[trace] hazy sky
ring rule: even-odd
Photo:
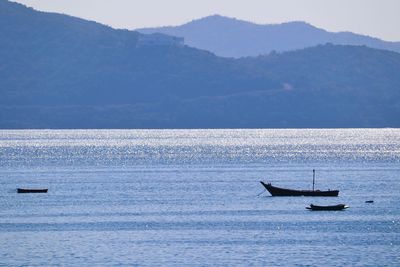
[[[250,21],[261,24],[286,22],[296,20],[306,21],[318,27],[331,31],[350,31],[372,36],[391,41],[400,41],[400,0],[13,0],[39,10],[63,13],[99,22],[117,28],[136,29],[134,28],[174,25],[182,24],[195,19],[210,15],[217,14]]]

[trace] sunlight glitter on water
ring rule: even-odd
[[[63,160],[75,163],[96,161],[106,165],[121,164],[122,160],[124,164],[169,163],[201,163],[218,162],[222,163],[243,161],[245,162],[264,163],[272,161],[282,162],[289,161],[329,160],[336,161],[346,160],[355,161],[388,161],[400,162],[400,135],[398,129],[334,129],[324,130],[318,129],[312,130],[306,129],[258,130],[253,130],[57,130],[1,131],[0,138],[0,158],[5,165],[14,164],[21,164],[25,161],[35,160],[55,164]]]

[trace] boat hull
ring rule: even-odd
[[[267,189],[272,196],[303,196],[324,197],[337,197],[340,191],[336,190],[321,191],[319,190],[298,190],[281,188],[273,186],[269,183],[265,183],[261,181],[260,183]]]
[[[17,188],[17,193],[47,193],[48,189],[29,189],[21,188]]]
[[[344,204],[341,204],[329,206],[320,206],[311,204],[310,207],[306,207],[306,209],[317,211],[334,211],[343,210],[349,207]]]

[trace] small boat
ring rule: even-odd
[[[348,208],[349,207],[344,204],[340,204],[328,206],[322,206],[310,204],[310,207],[306,207],[306,209],[317,211],[334,211],[343,210]]]
[[[368,200],[366,201],[364,202],[366,203],[374,203],[374,200]]]
[[[259,182],[269,191],[272,196],[312,196],[319,197],[317,196],[328,197],[337,197],[339,193],[339,190],[330,190],[324,191],[318,190],[314,190],[315,178],[315,170],[313,170],[313,189],[311,190],[303,190],[289,189],[272,186],[271,183],[265,183],[262,181]]]
[[[328,197],[337,197],[340,191],[336,190],[329,190],[325,191],[315,190],[303,190],[289,189],[272,186],[271,183],[265,183],[261,180],[260,182],[269,192],[272,196],[312,196],[319,197],[317,196]]]
[[[29,188],[31,189],[23,188],[17,188],[17,193],[47,193],[48,191],[48,189],[37,189]]]

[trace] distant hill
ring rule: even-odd
[[[400,52],[400,42],[388,42],[372,37],[346,32],[333,33],[315,27],[304,22],[292,22],[280,24],[273,24],[261,25],[222,16],[216,15],[192,21],[181,26],[169,27],[151,28],[137,29],[142,33],[153,33],[157,32],[185,38],[185,43],[189,46],[210,51],[219,56],[236,58],[240,57],[264,55],[274,51],[280,52],[301,49],[327,43],[346,45],[363,45],[374,48]]]
[[[97,23],[59,14],[39,12],[19,4],[0,0],[0,128],[223,128],[314,127],[400,127],[400,54],[361,46],[323,45],[295,51],[251,58],[234,59],[218,57],[211,53],[182,45],[180,40],[157,34],[149,36],[132,31],[114,29]]]

